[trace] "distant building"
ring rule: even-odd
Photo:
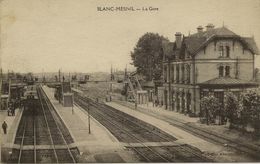
[[[159,101],[167,110],[172,110],[197,115],[200,110],[200,100],[204,95],[208,95],[211,91],[219,100],[223,105],[224,99],[224,95],[226,91],[231,91],[237,94],[246,89],[250,88],[254,88],[258,85],[255,81],[254,72],[255,64],[254,66],[255,55],[259,54],[259,51],[253,38],[245,37],[241,37],[225,27],[215,28],[213,24],[208,24],[205,31],[203,31],[203,27],[199,26],[197,29],[197,33],[187,36],[185,36],[178,32],[175,35],[175,42],[165,43],[163,45],[163,52],[164,56],[163,65],[163,74],[164,82],[163,86],[158,89]]]
[[[61,88],[62,94],[62,103],[64,107],[72,107],[73,105],[73,94],[71,88],[70,82],[62,82]]]

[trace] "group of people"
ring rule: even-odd
[[[8,106],[7,115],[10,116],[15,116],[15,107],[12,105],[11,104],[9,108]],[[2,123],[2,127],[4,134],[7,134],[7,130],[8,126],[6,122],[5,121]]]
[[[19,108],[23,106],[23,104],[20,100],[16,99],[16,100],[11,102],[8,106],[9,106],[7,110],[7,115],[10,116],[15,116],[15,110],[18,106]],[[2,127],[4,134],[7,134],[7,130],[8,126],[6,122],[5,121],[2,123]]]
[[[13,108],[9,108],[7,112],[9,117],[11,114],[11,116],[15,116],[15,109]]]
[[[157,100],[156,98],[153,104],[153,107],[155,104],[156,107],[160,105],[158,98]]]

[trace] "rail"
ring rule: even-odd
[[[167,122],[187,132],[206,139],[207,140],[221,145],[228,144],[229,147],[238,151],[244,152],[245,153],[257,159],[260,159],[260,154],[259,156],[260,151],[260,147],[258,146],[254,146],[248,145],[244,143],[238,142],[223,136],[224,135],[219,135],[209,131],[207,131],[192,125],[186,124],[181,121],[175,119],[175,120],[168,116],[162,116],[156,114],[156,113],[149,111],[148,113],[148,110],[144,108],[140,108],[143,110],[138,110],[142,113],[147,114],[156,118],[165,120]],[[128,105],[122,102],[117,102],[120,104],[127,107],[134,108],[133,105]]]
[[[183,149],[188,152],[191,153],[191,154],[196,156],[205,160],[209,160],[207,158],[202,155],[201,155],[197,153],[195,153],[191,151],[185,147],[184,147],[180,145],[176,145],[180,148]],[[160,137],[169,142],[172,142],[170,140],[163,136],[158,134],[159,133],[156,133],[152,131],[152,133]],[[129,118],[125,118],[127,119],[138,126],[138,124],[130,119]],[[113,108],[109,106],[104,104],[105,105],[101,104],[104,106],[108,107],[109,108]],[[119,115],[119,114],[115,112],[113,113],[116,114],[118,117]],[[148,130],[147,127],[146,129]],[[144,126],[143,128],[145,128]]]
[[[122,131],[124,131],[124,133],[133,138],[146,148],[151,152],[156,155],[160,158],[165,162],[170,162],[170,161],[163,157],[158,153],[153,150],[148,146],[146,145],[139,139],[135,136],[130,133],[126,130],[122,128],[108,119],[109,118],[103,117],[103,119],[104,119],[108,122],[115,127],[116,127]],[[134,147],[132,147],[137,153],[147,160],[147,161],[152,162],[149,158],[140,151],[138,150]],[[103,116],[105,115],[101,112],[97,110],[95,111],[97,112],[101,115]],[[82,103],[81,106],[82,104],[85,108],[86,107],[88,106]],[[129,144],[130,146],[132,145],[130,144]]]
[[[107,115],[110,115],[110,117],[119,118],[117,117],[121,117],[123,116],[119,115],[120,111],[119,113],[112,110],[113,108],[109,106],[102,104],[96,103],[95,104],[93,100],[92,102],[92,106],[96,106],[94,107],[99,108],[101,107],[105,109],[109,108],[111,109],[108,113],[107,111]],[[189,149],[184,146],[180,145],[177,145],[180,149],[185,151],[186,152],[191,153],[189,154],[196,156],[194,157],[198,157],[200,159],[207,161],[209,161],[209,159],[203,155],[199,154],[200,153],[195,153],[194,148],[191,148]],[[159,137],[164,139],[165,140],[169,142],[171,142],[170,140],[163,136],[161,135],[163,134],[159,135],[159,134],[152,131],[150,131],[150,132]],[[138,123],[130,119],[130,118],[125,117],[123,118],[129,121],[135,125],[137,126],[141,126]],[[78,97],[82,100],[87,100],[87,102],[91,102],[90,101],[88,98],[81,96]],[[141,127],[147,130],[150,130],[144,126]],[[120,112],[123,113],[124,115],[128,115],[126,113]],[[141,143],[143,145],[146,147],[147,147],[147,146]],[[116,124],[115,126],[117,126]],[[130,135],[132,135],[131,133]],[[98,105],[100,106],[97,106]]]
[[[36,123],[35,123],[35,117],[33,117],[33,131],[34,131],[34,137],[33,138],[34,138],[34,163],[37,163],[37,151],[36,151],[36,127],[35,127],[36,126]],[[34,111],[35,112],[35,111]],[[35,113],[34,114],[35,114]]]
[[[27,123],[28,122],[25,122],[23,132],[22,140],[20,146],[19,155],[18,159],[18,163],[21,163],[21,158],[23,149],[24,139],[26,129]]]
[[[71,158],[73,161],[73,163],[76,163],[76,161],[71,151],[65,138],[62,132],[55,119],[53,118],[54,121],[56,126],[57,127],[59,132],[60,132],[62,138],[66,146]],[[45,101],[48,107],[49,112],[51,112],[50,109],[51,108],[53,109],[52,103],[51,105],[50,103],[47,96],[46,95],[42,88],[41,89],[41,93],[43,93],[43,97],[45,98]],[[52,117],[54,116],[52,115],[51,115]]]
[[[42,99],[42,97],[40,95],[40,91],[39,91],[38,95],[42,108],[44,116],[45,123],[46,123],[49,134],[50,139],[51,141],[52,149],[53,149],[56,161],[56,163],[59,163],[57,154],[54,143],[52,137],[51,133],[47,119],[43,104]]]

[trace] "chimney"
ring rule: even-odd
[[[206,30],[208,31],[214,29],[214,25],[210,23],[206,26]]]
[[[180,32],[176,32],[175,36],[175,40],[177,49],[180,49],[182,44],[182,34]]]
[[[202,33],[203,31],[203,27],[201,25],[197,27],[197,31],[198,33]]]

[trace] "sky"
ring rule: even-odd
[[[147,32],[154,32],[167,37],[170,41],[174,41],[174,36],[175,32],[180,32],[185,35],[196,32],[196,28],[200,25],[205,26],[209,23],[213,23],[216,27],[220,27],[224,25],[236,33],[242,36],[253,36],[258,46],[260,45],[260,0],[0,0],[1,4],[0,15],[0,44],[1,64],[4,71],[8,70],[12,70],[16,72],[56,72],[60,69],[67,72],[109,72],[111,67],[123,70],[126,66],[132,70],[130,52],[132,51],[140,37]],[[121,6],[125,7],[144,8],[148,7],[158,8],[158,11],[98,11],[96,7],[119,7]],[[256,66],[260,67],[260,57],[256,58]]]

